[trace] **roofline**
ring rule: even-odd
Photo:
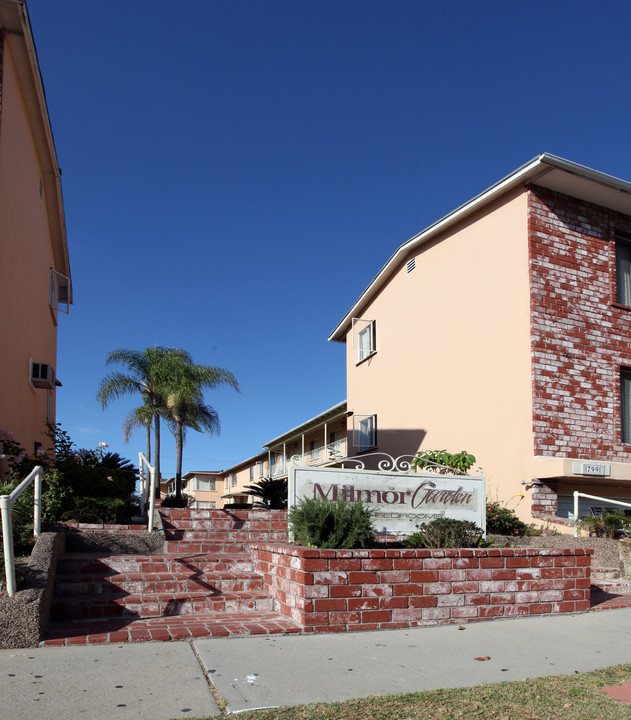
[[[337,404],[308,420],[295,427],[266,443],[261,447],[268,449],[273,445],[284,439],[287,439],[299,433],[299,431],[307,426],[317,422],[325,416],[338,411],[341,412],[343,408],[346,408],[347,404],[347,399]]]
[[[0,31],[4,34],[14,62],[26,110],[31,119],[33,140],[40,164],[55,265],[54,269],[70,278],[70,267],[61,183],[61,176],[38,58],[27,8],[24,0],[0,0]],[[73,303],[72,283],[70,283],[69,303]]]
[[[615,190],[631,194],[631,183],[548,153],[542,153],[497,182],[484,191],[440,219],[401,245],[397,249],[328,337],[328,341],[344,342],[350,321],[367,301],[384,283],[396,264],[411,250],[428,241],[442,231],[455,224],[486,205],[496,198],[522,184],[532,183],[554,169],[560,169],[587,179]]]

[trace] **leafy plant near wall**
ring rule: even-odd
[[[447,518],[437,518],[429,522],[418,526],[418,531],[407,538],[405,545],[411,548],[485,548],[493,545],[492,541],[485,540],[483,531],[472,522]]]
[[[416,453],[416,458],[412,461],[412,465],[425,470],[429,470],[441,474],[449,474],[450,470],[460,471],[465,473],[475,464],[476,460],[474,456],[466,451],[462,451],[459,453],[450,453],[445,450],[439,450],[437,451],[425,451]]]
[[[517,518],[513,510],[503,506],[497,501],[487,503],[486,514],[486,530],[487,534],[492,533],[502,535],[514,535],[521,536],[528,534],[529,526]]]
[[[627,518],[621,511],[604,509],[600,514],[593,516],[584,516],[579,518],[580,525],[587,528],[590,535],[594,535],[598,537],[614,538],[622,533],[631,531],[631,519]]]
[[[290,510],[288,519],[290,528],[294,535],[294,540],[297,544],[326,549],[344,549],[370,547],[373,528],[373,511],[361,502],[349,502],[339,499],[335,501],[323,498],[307,499],[300,500],[298,505]]]
[[[253,485],[246,486],[245,490],[248,490],[250,495],[254,495],[257,499],[255,503],[255,507],[270,509],[286,509],[288,502],[288,494],[287,479],[262,478]]]
[[[0,452],[6,455],[9,468],[5,482],[19,484],[37,464],[44,468],[42,491],[42,519],[50,521],[74,519],[80,522],[122,522],[134,511],[136,471],[132,463],[116,453],[108,453],[101,446],[96,449],[77,449],[66,431],[58,424],[47,427],[52,448],[47,452],[41,451],[31,456],[16,442],[12,433],[0,430]],[[32,490],[23,494],[24,502],[28,503],[32,515]],[[18,512],[17,504],[14,508],[14,518]]]

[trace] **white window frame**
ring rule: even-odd
[[[257,462],[258,470],[258,476],[259,478],[263,478],[264,474],[264,463],[263,461],[259,461]]]
[[[356,449],[360,452],[377,447],[377,420],[376,415],[353,415],[353,443]]]
[[[249,481],[252,482],[254,481],[254,467],[252,464],[249,469]]]
[[[71,292],[70,279],[64,275],[50,268],[49,299],[49,304],[54,309],[69,315],[70,294]]]
[[[231,487],[235,487],[237,484],[237,478],[235,473],[231,473],[230,478],[231,483]]]
[[[352,320],[353,348],[357,350],[357,355],[356,364],[359,364],[376,353],[376,321],[353,318]]]
[[[201,477],[195,476],[195,490],[202,492],[216,492],[216,479],[211,477]],[[204,487],[201,485],[207,483],[210,487]]]
[[[216,502],[214,501],[195,501],[194,506],[192,506],[196,509],[216,509]]]

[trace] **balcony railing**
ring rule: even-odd
[[[287,474],[290,460],[297,464],[304,465],[318,465],[336,461],[343,458],[347,455],[347,440],[344,438],[330,443],[325,446],[301,453],[288,454],[286,460],[281,456],[277,456],[276,461],[271,463],[271,477],[277,477]]]

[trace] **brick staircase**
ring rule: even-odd
[[[177,639],[197,637],[301,632],[301,628],[287,618],[273,612],[271,597],[264,590],[262,576],[255,571],[248,549],[248,542],[265,539],[285,540],[284,516],[254,511],[207,511],[163,509],[160,512],[166,535],[165,552],[158,554],[67,553],[58,561],[55,589],[48,632],[43,644],[54,645]]]

